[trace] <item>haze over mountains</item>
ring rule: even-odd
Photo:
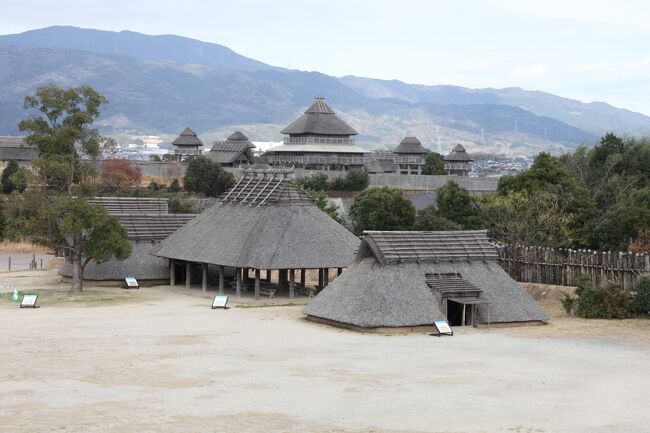
[[[517,88],[495,89],[471,89],[455,86],[427,86],[349,76],[338,78],[315,72],[306,72],[279,68],[242,56],[223,46],[172,35],[150,36],[127,31],[113,32],[64,27],[51,27],[13,35],[0,36],[0,135],[18,134],[16,123],[25,116],[21,100],[39,86],[48,83],[70,86],[89,84],[110,99],[100,119],[105,134],[175,134],[188,125],[208,139],[223,136],[237,127],[256,140],[280,140],[279,130],[300,114],[316,95],[324,95],[331,106],[360,132],[359,142],[370,147],[392,147],[406,135],[417,135],[426,147],[444,152],[457,141],[474,151],[533,153],[543,150],[562,151],[583,143],[593,144],[603,132],[612,131],[633,135],[650,134],[650,117],[602,103],[585,103],[538,91],[528,91]]]

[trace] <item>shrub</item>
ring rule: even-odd
[[[581,277],[578,281],[578,286],[576,290],[575,315],[586,318],[622,319],[629,315],[631,299],[632,299],[631,293],[617,286],[602,287],[596,286],[586,277]]]
[[[207,196],[217,197],[223,192],[229,188],[234,184],[234,179],[232,175],[224,170],[221,166],[204,156],[200,156],[191,160],[188,167],[184,181],[184,186],[187,191],[201,193]]]
[[[359,235],[365,230],[411,230],[415,219],[415,209],[409,200],[404,197],[400,189],[393,187],[385,186],[383,187],[371,187],[360,193],[354,200],[350,209],[349,214],[354,226],[354,232]]]
[[[650,277],[646,276],[638,279],[632,287],[633,299],[630,306],[631,313],[635,315],[650,316]]]
[[[297,185],[304,190],[317,191],[324,191],[328,189],[328,177],[324,174],[320,174],[314,175],[296,181]]]
[[[415,219],[414,230],[427,231],[435,231],[460,230],[460,225],[440,215],[434,207],[431,205],[418,211]]]
[[[168,200],[168,209],[169,213],[180,213],[184,214],[193,213],[197,213],[195,207],[191,201],[178,197],[170,197]]]
[[[8,164],[6,168],[4,169],[0,178],[0,182],[3,193],[10,194],[15,191],[22,193],[27,188],[27,176],[25,172],[25,169],[20,167],[17,162],[12,160]]]
[[[564,292],[561,299],[561,303],[567,315],[573,315],[575,312],[575,308],[577,300],[577,298],[573,296],[568,293]]]
[[[131,161],[123,158],[111,158],[103,162],[101,172],[101,181],[102,187],[106,190],[114,190],[122,188],[138,186],[141,176],[141,171],[139,167],[134,165]]]
[[[170,184],[168,188],[168,191],[173,193],[177,193],[181,191],[181,187],[180,186],[179,181],[176,177]]]
[[[369,184],[369,177],[366,171],[362,170],[350,170],[345,177],[335,179],[330,185],[328,189],[336,191],[361,191],[367,188]]]

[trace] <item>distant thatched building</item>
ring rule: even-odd
[[[371,232],[365,232],[357,257],[356,263],[317,296],[304,310],[308,319],[361,330],[431,326],[435,320],[448,320],[452,326],[478,323],[541,322],[549,319],[540,308],[498,264],[496,251],[489,241],[485,231],[417,232]]]
[[[127,237],[133,248],[131,255],[126,260],[120,261],[113,259],[103,263],[89,262],[84,271],[84,280],[111,281],[120,281],[126,276],[134,276],[140,281],[158,282],[167,281],[169,277],[169,265],[168,260],[158,257],[153,254],[157,249],[160,241],[165,238],[197,215],[191,214],[167,214],[167,199],[157,198],[97,197],[88,199],[89,203],[102,205],[109,214],[118,218],[122,226],[126,229]],[[59,272],[64,277],[72,277],[72,268],[67,260]]]
[[[219,141],[215,142],[207,156],[215,162],[219,164],[223,167],[245,167],[254,164],[254,157],[253,150],[255,146],[248,138],[248,137],[239,131],[232,134],[224,141]]]
[[[399,169],[399,174],[421,174],[425,161],[426,156],[429,152],[416,137],[405,137],[393,152],[396,156],[395,161]]]
[[[325,97],[317,97],[314,103],[306,110],[302,116],[281,131],[289,136],[284,139],[284,144],[270,149],[266,154],[268,163],[272,165],[328,168],[336,169],[359,168],[366,164],[368,151],[356,145],[353,137],[359,133],[343,120],[338,117],[335,113],[325,102]]]
[[[16,161],[20,164],[26,164],[35,159],[38,155],[37,150],[33,147],[28,145],[24,142],[25,137],[19,136],[0,136],[0,162]]]
[[[458,144],[454,148],[451,153],[450,153],[444,157],[444,169],[447,175],[467,176],[471,170],[472,160],[470,156],[462,145]]]
[[[249,269],[255,271],[255,293],[258,298],[260,291],[260,271],[265,270],[268,279],[269,270],[279,270],[279,288],[283,289],[288,284],[291,297],[295,288],[295,270],[301,270],[301,284],[305,284],[305,269],[319,269],[321,286],[327,285],[328,268],[343,268],[350,265],[359,242],[353,234],[315,206],[309,198],[289,180],[290,170],[280,170],[252,168],[243,170],[243,175],[236,185],[220,197],[220,203],[210,208],[163,241],[156,255],[172,260],[171,285],[176,282],[177,271],[185,271],[185,281],[188,286],[192,279],[192,271],[197,265],[201,267],[203,289],[207,284],[208,265],[216,265],[219,275],[219,289],[223,292],[225,267],[235,268],[237,296],[241,293],[242,279],[247,277]]]
[[[187,126],[181,133],[171,144],[174,146],[174,152],[179,160],[186,160],[201,155],[203,143],[195,132]]]

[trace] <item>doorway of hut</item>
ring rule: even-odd
[[[467,326],[472,324],[472,316],[474,309],[470,304],[469,309],[466,304],[449,299],[447,299],[447,320],[450,326]]]

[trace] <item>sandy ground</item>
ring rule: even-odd
[[[0,272],[8,271],[9,265],[9,258],[11,258],[11,271],[20,270],[28,270],[34,256],[36,260],[37,266],[40,267],[42,262],[43,267],[47,267],[49,261],[54,258],[54,254],[43,253],[39,252],[34,254],[30,253],[18,253],[14,252],[8,253],[4,252],[0,254]]]
[[[68,299],[52,271],[3,274],[0,281],[40,292],[42,309],[22,310],[6,299],[0,299],[0,366],[0,432],[534,432],[648,432],[650,391],[650,320],[592,321],[565,317],[555,302],[545,305],[553,319],[548,326],[504,329],[457,329],[455,337],[434,337],[423,334],[391,335],[361,334],[311,323],[302,318],[300,306],[269,306],[250,308],[250,302],[225,310],[210,310],[210,296],[195,289],[161,287],[132,290],[87,287],[84,295]]]

